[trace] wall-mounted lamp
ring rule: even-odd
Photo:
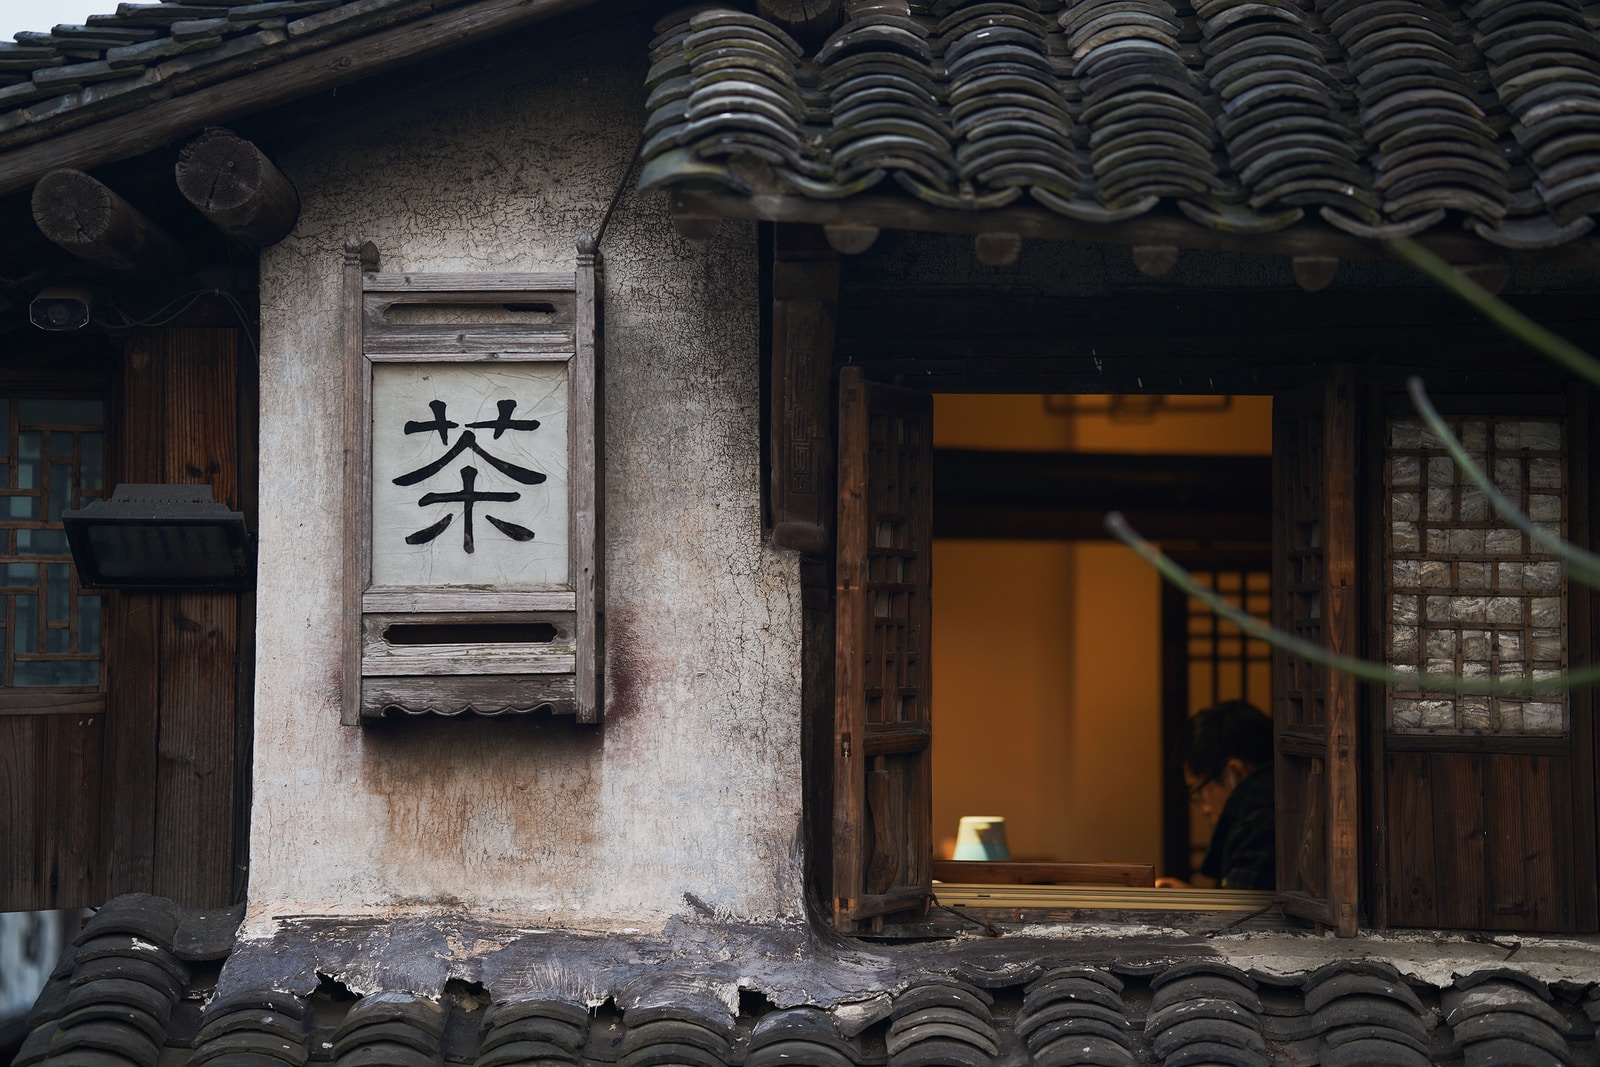
[[[245,589],[253,585],[254,575],[251,540],[242,515],[215,500],[210,485],[166,485],[128,484],[117,486],[110,499],[93,501],[81,509],[66,511],[62,517],[82,588],[141,590]]]

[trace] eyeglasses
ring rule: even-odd
[[[1200,806],[1204,803],[1201,795],[1202,791],[1209,785],[1218,780],[1216,776],[1212,775],[1199,782],[1188,791],[1188,801],[1190,805],[1196,806]]]

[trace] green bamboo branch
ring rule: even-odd
[[[1400,257],[1472,306],[1477,311],[1510,335],[1594,384],[1600,387],[1600,362],[1582,350],[1506,304],[1411,238],[1401,238],[1390,242],[1390,246]]]
[[[1163,577],[1248,635],[1293,654],[1369,682],[1388,684],[1409,691],[1504,695],[1554,694],[1563,690],[1600,683],[1600,665],[1535,679],[1527,676],[1508,678],[1467,678],[1451,674],[1406,671],[1345,654],[1333,652],[1321,645],[1282,631],[1227,602],[1213,590],[1199,583],[1182,567],[1133,530],[1119,511],[1107,514],[1104,524],[1112,535],[1157,569]]]
[[[1432,432],[1441,440],[1457,464],[1494,507],[1498,515],[1549,552],[1558,556],[1567,563],[1569,577],[1591,587],[1600,587],[1600,557],[1579,548],[1536,524],[1523,513],[1516,504],[1499,492],[1486,473],[1474,462],[1431,403],[1421,379],[1413,375],[1408,381],[1408,390],[1415,407]]]

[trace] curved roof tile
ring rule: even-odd
[[[1405,0],[877,0],[848,4],[844,23],[810,55],[756,17],[700,5],[661,20],[651,56],[654,71],[675,75],[674,93],[663,93],[657,72],[642,187],[720,186],[743,194],[785,192],[812,199],[841,199],[894,186],[936,207],[974,211],[1003,207],[1024,196],[1076,221],[1121,221],[1173,201],[1189,218],[1232,232],[1271,232],[1312,213],[1356,236],[1392,239],[1455,219],[1487,240],[1515,250],[1553,246],[1587,233],[1600,209],[1600,36],[1583,9],[1545,0],[1483,0],[1463,7]],[[747,90],[762,79],[794,90],[786,99]]]

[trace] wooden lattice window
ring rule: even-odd
[[[1387,422],[1384,491],[1387,506],[1386,641],[1391,662],[1402,669],[1477,678],[1555,675],[1567,665],[1567,618],[1565,585],[1559,559],[1495,514],[1484,494],[1472,485],[1438,439],[1416,418],[1396,417]],[[1565,420],[1553,416],[1459,417],[1446,420],[1475,463],[1490,475],[1498,490],[1549,533],[1567,536]],[[1568,698],[1565,693],[1526,696],[1427,694],[1401,684],[1388,688],[1387,725],[1392,732],[1561,735],[1569,728]]]
[[[0,450],[0,537],[0,596],[3,600],[3,682],[11,702],[36,702],[39,695],[26,692],[46,688],[70,694],[99,690],[101,683],[101,597],[81,593],[61,520],[62,513],[101,496],[104,490],[105,406],[102,400],[10,396],[0,397]]]

